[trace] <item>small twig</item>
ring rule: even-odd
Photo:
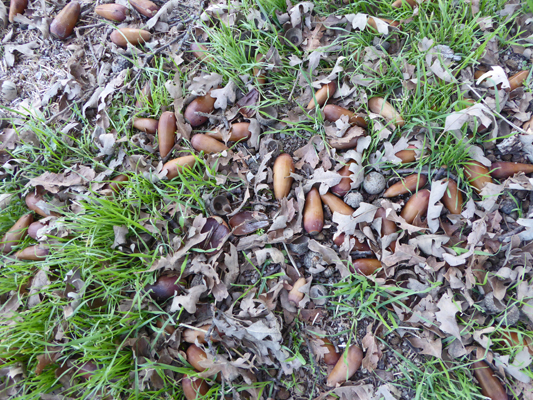
[[[283,242],[284,247],[291,262],[291,263],[297,272],[300,277],[301,275],[298,270],[298,268],[295,263],[295,262],[290,253],[285,242]]]
[[[505,121],[516,130],[524,134],[527,134],[527,132],[513,123],[496,111],[491,109],[489,105],[482,97],[478,92],[469,85],[467,85],[470,90],[488,107],[491,112]]]
[[[500,242],[504,242],[505,240],[506,239],[515,235],[519,233],[526,228],[524,227],[526,226],[520,226],[510,231],[505,234],[500,236],[498,239]]]

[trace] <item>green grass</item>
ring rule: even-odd
[[[132,341],[142,337],[150,339],[148,353],[159,353],[170,337],[157,324],[158,318],[168,319],[170,325],[177,325],[185,312],[168,313],[165,307],[152,301],[142,288],[155,281],[159,273],[146,272],[157,259],[173,253],[194,215],[210,213],[206,198],[246,188],[244,182],[232,179],[223,184],[216,182],[216,171],[200,154],[194,168],[183,171],[177,179],[152,182],[148,176],[121,169],[129,178],[118,194],[106,197],[93,188],[80,192],[72,189],[60,199],[65,202],[57,221],[60,232],[51,232],[51,255],[43,261],[18,261],[7,255],[1,255],[0,302],[19,297],[21,305],[11,316],[4,312],[0,321],[0,358],[5,368],[23,367],[24,376],[18,375],[13,398],[40,399],[40,394],[61,391],[61,395],[83,399],[97,396],[130,399],[184,398],[180,384],[181,374],[196,374],[182,356],[175,356],[171,365],[132,349]],[[468,145],[482,146],[489,136],[475,133],[463,141],[443,129],[446,116],[460,108],[466,96],[459,84],[429,77],[424,53],[417,46],[424,37],[449,46],[461,58],[452,71],[459,78],[462,71],[475,69],[488,41],[495,36],[503,49],[517,40],[509,25],[502,24],[496,12],[504,7],[503,0],[482,1],[480,16],[472,16],[469,3],[438,0],[421,4],[418,15],[389,36],[391,44],[402,42],[401,52],[394,57],[387,54],[377,70],[366,68],[359,60],[378,35],[370,30],[348,32],[338,27],[331,30],[339,34],[329,47],[338,46],[333,57],[322,59],[317,70],[326,75],[331,71],[338,56],[345,56],[341,77],[349,79],[361,74],[375,80],[369,88],[357,88],[368,97],[379,96],[389,99],[406,120],[406,126],[391,133],[391,142],[425,128],[423,140],[432,151],[405,168],[427,168],[431,176],[444,165],[456,176],[468,199],[475,194],[465,182],[463,167],[469,160]],[[297,110],[307,118],[262,133],[272,135],[280,133],[307,139],[317,134],[326,139],[322,114],[305,110],[294,102],[314,79],[303,65],[289,66],[290,55],[304,59],[309,53],[282,43],[283,28],[276,15],[286,12],[285,0],[244,0],[241,5],[243,15],[255,9],[270,17],[265,23],[269,29],[260,29],[253,20],[241,19],[231,27],[214,20],[204,24],[213,61],[206,65],[196,60],[176,66],[172,60],[156,55],[153,65],[143,68],[141,79],[132,83],[135,90],[115,93],[108,111],[110,126],[127,157],[140,157],[155,166],[160,160],[158,153],[150,153],[132,140],[138,133],[130,125],[135,116],[157,118],[163,110],[171,109],[173,101],[163,85],[178,73],[187,97],[186,83],[199,69],[221,74],[225,85],[231,79],[245,94],[248,88],[240,77],[268,64],[255,59],[257,53],[264,55],[272,48],[279,52],[282,66],[267,72],[269,83],[260,87],[261,105]],[[27,120],[24,128],[33,131],[41,144],[22,143],[9,152],[17,167],[4,169],[6,176],[0,183],[0,192],[15,195],[9,205],[0,212],[0,232],[7,231],[27,210],[24,200],[29,180],[46,172],[61,173],[76,165],[90,166],[97,174],[106,170],[110,160],[100,156],[92,135],[95,123],[75,109],[74,118],[81,128],[62,135],[62,125],[47,124],[48,112]],[[355,334],[364,322],[382,326],[385,337],[403,326],[391,305],[407,311],[406,300],[425,295],[441,285],[436,279],[423,293],[404,288],[388,289],[356,275],[327,286],[331,297],[327,307],[332,320],[345,322],[332,336],[350,342],[362,339]],[[416,399],[480,399],[480,392],[472,378],[468,356],[447,362],[419,354],[417,363],[383,342],[384,350],[393,351],[398,361],[393,384]],[[349,2],[315,0],[315,12],[320,16],[362,13],[398,20],[412,17],[412,9],[407,6],[397,9],[382,1]],[[512,305],[523,306],[527,299],[516,299],[516,287],[509,287],[509,308],[483,322],[458,315],[458,320],[465,333],[493,326],[497,329],[489,335],[500,354],[514,354],[520,349],[507,347],[498,334],[504,329],[531,338],[522,322],[509,329],[503,322]],[[300,360],[305,374],[323,379],[327,373],[310,355],[304,335],[311,329],[296,318],[283,343],[290,356]],[[253,266],[259,278],[253,285],[235,284],[238,301],[253,290],[263,295],[284,272],[267,275],[267,264]],[[265,365],[254,371],[265,379],[251,385],[266,397],[275,397],[277,377]],[[301,375],[279,377],[279,382],[298,398],[316,398],[301,382]],[[46,271],[50,284],[38,292],[41,302],[29,308],[29,286],[37,271]],[[406,63],[416,66],[418,83],[414,89],[399,94],[402,87],[402,67]],[[36,376],[37,359],[52,345],[61,348],[57,360]],[[232,396],[230,385],[212,380],[208,399]],[[137,95],[146,82],[150,84],[153,102],[136,109]],[[368,132],[373,137],[364,159],[384,146],[370,121]],[[117,225],[127,227],[126,245],[111,249]],[[492,15],[496,28],[486,35],[479,29],[478,18]],[[87,380],[76,373],[78,366],[88,362],[94,363],[99,367]],[[242,393],[251,386],[240,380],[233,383],[233,389]],[[73,273],[79,274],[80,287],[74,290],[68,280]],[[28,237],[17,246],[17,250],[36,243]],[[364,96],[357,111],[368,112]],[[249,261],[254,257],[243,251],[241,259]],[[392,164],[382,164],[383,169],[397,170]],[[130,71],[125,82],[130,83],[135,73]],[[0,382],[12,384],[3,374]],[[519,280],[531,284],[524,275]],[[72,316],[64,317],[72,306]],[[470,133],[465,125],[461,134]]]

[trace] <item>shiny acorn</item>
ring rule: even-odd
[[[161,158],[165,158],[167,156],[174,146],[176,135],[176,118],[173,112],[167,111],[161,115],[159,120],[158,127],[158,133],[159,149]]]
[[[370,246],[365,242],[361,242],[356,238],[354,238],[354,245],[353,250],[356,251],[366,252],[371,250]],[[342,233],[332,240],[336,245],[340,247],[344,242],[345,238],[345,235],[346,234]]]
[[[120,28],[122,29],[117,29],[111,33],[110,38],[112,42],[121,47],[127,47],[128,42],[129,43],[135,46],[140,44],[144,44],[145,42],[149,41],[151,37],[151,33],[145,30],[132,28]]]
[[[329,207],[332,213],[337,212],[343,215],[352,215],[355,210],[338,197],[329,192],[328,192],[323,195],[321,195],[321,199],[323,203]]]
[[[306,280],[304,277],[300,277],[294,284],[288,295],[288,300],[290,304],[291,302],[294,306],[298,306],[300,302],[305,296],[306,295],[298,290],[306,284]]]
[[[350,177],[353,173],[349,168],[353,161],[350,161],[342,168],[338,171],[339,175],[344,176],[339,183],[331,188],[331,192],[340,197],[344,197],[351,189],[351,185],[352,181]]]
[[[122,5],[118,4],[102,4],[95,7],[95,13],[100,16],[109,20],[119,22],[123,22],[126,18],[128,16],[129,12],[128,8]]]
[[[14,17],[19,14],[23,14],[28,5],[28,0],[11,0],[10,2],[9,15],[9,22],[13,22],[14,21]]]
[[[15,258],[21,260],[27,260],[36,261],[45,260],[47,255],[49,254],[49,249],[40,245],[34,245],[26,248],[22,250],[16,252],[14,255]]]
[[[159,8],[156,4],[151,1],[147,0],[129,0],[130,4],[141,14],[149,18],[153,17],[157,12],[158,12]]]
[[[294,162],[292,158],[289,154],[285,153],[277,157],[274,163],[273,170],[273,182],[275,198],[278,200],[288,196],[293,182],[293,178],[289,175],[295,172]]]
[[[474,370],[474,374],[480,385],[482,394],[492,400],[508,400],[507,394],[501,382],[493,372],[489,365],[484,361],[477,361],[473,363],[472,367]]]
[[[386,219],[386,211],[382,206],[376,211],[375,218],[381,218],[381,237],[392,234],[398,231],[396,224],[392,221]],[[391,242],[389,246],[390,251],[394,252],[396,247],[396,242]]]
[[[369,259],[359,259],[353,260],[351,269],[360,273],[366,276],[371,275],[380,268],[383,266],[379,260],[375,259],[367,258]]]
[[[492,163],[491,168],[490,175],[494,178],[502,180],[513,176],[517,173],[521,172],[525,174],[533,173],[533,164],[520,163],[512,162],[506,162],[502,161]]]
[[[33,222],[33,214],[26,214],[19,218],[13,226],[5,233],[0,242],[0,250],[5,254],[12,252],[13,247],[17,245],[26,237],[29,225]]]
[[[467,179],[470,185],[475,188],[478,193],[480,192],[487,183],[493,183],[492,179],[489,172],[489,169],[478,161],[469,161],[464,167],[464,172]]]
[[[423,189],[412,195],[403,208],[400,215],[404,218],[406,222],[410,224],[414,221],[417,216],[421,217],[425,215],[427,211],[429,203],[430,191],[427,189]]]
[[[391,122],[396,125],[401,127],[404,126],[405,122],[403,118],[389,102],[384,99],[380,97],[376,97],[369,99],[368,104],[370,111],[376,114],[378,114],[385,118],[386,121]]]
[[[399,21],[394,21],[389,19],[381,18],[376,18],[378,19],[385,22],[391,26],[392,27],[396,27],[400,25]],[[375,22],[376,17],[371,17],[369,16],[367,21],[367,25],[370,26],[376,30],[378,30],[377,27],[376,20]]]
[[[392,7],[397,8],[401,8],[402,6],[404,1],[408,4],[413,8],[414,8],[417,6],[417,2],[414,0],[397,0],[392,3]]]
[[[408,193],[412,193],[423,187],[427,182],[427,175],[423,174],[413,174],[402,179],[388,188],[383,195],[383,197],[388,198],[394,197]]]
[[[191,144],[194,149],[198,151],[202,151],[206,153],[216,153],[221,152],[229,148],[223,143],[211,137],[204,134],[195,134],[191,139]]]
[[[332,81],[324,85],[315,93],[314,98],[312,98],[307,107],[307,111],[315,108],[317,103],[320,107],[324,105],[329,98],[332,97],[336,90],[337,86],[336,82]]]
[[[184,113],[184,117],[189,123],[193,127],[198,127],[208,121],[208,117],[195,114],[198,112],[205,113],[209,113],[213,112],[216,98],[211,97],[208,93],[204,96],[200,96],[193,100],[187,107]]]
[[[40,221],[35,221],[29,225],[27,234],[32,238],[35,240],[38,240],[37,232],[41,229],[47,226],[47,224],[44,224]]]
[[[207,255],[214,253],[221,244],[224,238],[229,235],[231,231],[225,221],[221,218],[217,216],[212,216],[207,218],[206,222],[201,231],[201,233],[205,233],[209,232],[205,240],[198,245],[198,248],[205,250]]]
[[[34,192],[30,192],[26,197],[25,200],[27,207],[32,211],[44,217],[54,216],[58,216],[58,214],[54,212],[49,212],[51,213],[47,214],[46,211],[37,206],[38,201],[44,200],[44,199],[41,194],[35,194]]]
[[[324,225],[324,218],[322,206],[322,202],[318,191],[316,188],[312,188],[308,193],[306,197],[304,212],[303,216],[303,220],[304,230],[311,235],[315,235],[319,233],[322,229]]]
[[[196,162],[196,158],[193,154],[188,156],[184,156],[171,160],[167,162],[163,165],[162,171],[167,170],[168,172],[166,176],[168,179],[172,179],[178,176],[181,171],[185,168],[192,168]]]
[[[165,275],[159,277],[154,284],[150,284],[146,285],[144,289],[155,301],[159,302],[163,302],[174,296],[175,294],[179,294],[183,292],[184,287],[183,282],[180,281],[178,276],[169,275]]]
[[[155,134],[158,128],[159,121],[157,119],[149,118],[134,118],[133,123],[134,124],[132,124],[134,128],[147,133],[151,134]]]
[[[231,124],[230,132],[229,141],[236,142],[249,139],[251,135],[251,131],[249,129],[250,123],[246,122],[242,122],[238,123]],[[206,132],[206,135],[216,139],[222,142],[224,139],[221,131],[217,129],[218,130]]]
[[[80,4],[77,0],[73,0],[63,8],[60,12],[54,19],[50,25],[50,33],[59,39],[63,40],[72,34],[74,27],[78,21],[80,14],[81,8]]]
[[[461,214],[462,210],[463,200],[462,194],[458,188],[457,184],[454,180],[450,179],[445,179],[448,183],[447,188],[442,198],[442,202],[451,214]]]
[[[515,74],[509,78],[509,82],[510,86],[509,91],[512,91],[519,87],[521,87],[528,76],[530,72],[529,70],[524,70]]]
[[[206,353],[201,348],[194,344],[191,344],[188,348],[186,352],[187,360],[197,371],[201,372],[205,370],[205,367],[200,366],[200,362],[207,359]]]
[[[354,375],[361,366],[363,358],[363,351],[356,345],[352,345],[346,349],[342,356],[338,360],[333,369],[328,376],[327,381],[327,386],[334,387],[339,384],[343,383]]]
[[[403,164],[414,162],[416,159],[416,154],[415,152],[416,146],[412,145],[409,145],[408,148],[395,153],[395,156],[401,159]]]
[[[341,356],[341,354],[336,352],[335,346],[332,343],[328,338],[324,337],[320,337],[316,335],[313,335],[315,338],[320,340],[324,343],[319,347],[321,347],[327,350],[327,352],[323,356],[324,363],[328,365],[335,365],[338,361]]]
[[[207,332],[211,326],[210,324],[206,324],[195,329],[188,328],[183,331],[182,336],[182,340],[188,343],[195,344],[197,342],[202,344],[206,343],[205,336]],[[212,341],[217,341],[216,339]]]
[[[196,400],[203,397],[208,393],[209,389],[208,385],[204,379],[200,378],[189,377],[188,375],[184,375],[181,382],[182,386],[183,394],[187,400]]]
[[[357,125],[361,127],[366,128],[367,124],[365,120],[361,117],[357,116],[355,113],[348,110],[342,107],[336,105],[332,105],[328,104],[323,109],[325,119],[330,122],[334,122],[338,120],[341,116],[345,115],[349,117],[348,122],[353,125]]]

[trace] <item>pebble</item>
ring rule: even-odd
[[[500,209],[504,214],[509,215],[514,211],[517,207],[516,203],[511,199],[505,199],[501,202],[500,207]]]

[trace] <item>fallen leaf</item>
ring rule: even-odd
[[[175,312],[183,308],[192,315],[196,312],[197,304],[202,294],[207,290],[207,286],[204,284],[201,285],[194,286],[189,289],[187,294],[174,297],[170,308],[170,312]]]
[[[461,344],[461,335],[460,330],[455,317],[456,314],[461,311],[461,302],[453,303],[451,292],[449,291],[442,296],[437,305],[440,311],[436,312],[435,315],[437,320],[440,324],[440,328],[441,330],[454,336]]]

